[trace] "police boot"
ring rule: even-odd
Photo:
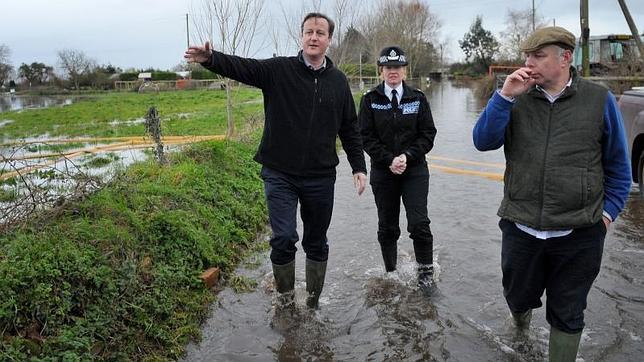
[[[396,244],[390,245],[385,246],[381,244],[381,250],[384,262],[386,272],[392,272],[396,270],[397,260],[397,248]]]
[[[518,329],[523,330],[528,328],[530,324],[532,315],[532,309],[530,309],[524,312],[511,312],[513,324]]]
[[[294,293],[295,271],[295,259],[289,263],[282,265],[272,264],[273,272],[275,280],[276,289],[279,294],[278,301],[281,307],[287,307],[294,303]]]
[[[315,309],[319,309],[319,298],[324,285],[327,261],[322,262],[314,261],[307,258],[306,261],[306,289],[308,294],[306,303],[309,308]]]
[[[418,264],[418,285],[421,290],[424,294],[429,295],[433,294],[435,287],[435,283],[433,279],[433,264]]]
[[[549,362],[574,362],[578,351],[580,339],[582,333],[580,332],[573,334],[566,333],[551,326],[549,341]]]

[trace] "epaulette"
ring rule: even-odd
[[[421,95],[425,95],[423,91],[419,88],[413,88],[413,90],[417,92],[423,94]]]
[[[375,91],[377,90],[374,88],[372,88],[363,93],[363,96]]]

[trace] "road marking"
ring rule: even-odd
[[[496,181],[503,181],[504,174],[500,173],[486,172],[470,170],[456,168],[431,164],[430,168],[439,170],[445,172],[454,174],[458,174],[478,176],[487,178]]]
[[[504,175],[503,173],[489,172],[471,170],[446,166],[437,165],[434,163],[430,163],[430,167],[444,172],[454,174],[478,176],[490,179],[496,181],[503,181]],[[500,163],[494,163],[473,161],[457,159],[440,156],[429,155],[425,158],[432,160],[436,160],[468,165],[481,166],[500,169],[505,169],[505,165]]]
[[[439,156],[435,156],[431,155],[433,156],[429,156],[429,159],[437,160],[446,161],[471,165],[484,166],[492,167],[496,168],[505,169],[505,164],[497,163],[492,163],[482,162],[463,160],[450,158]]]

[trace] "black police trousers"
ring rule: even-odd
[[[416,261],[420,264],[433,264],[433,236],[430,229],[430,220],[428,216],[427,201],[429,189],[429,171],[426,163],[407,168],[402,175],[393,174],[389,169],[371,168],[370,182],[378,212],[378,240],[382,250],[395,250],[400,233],[399,221],[401,197],[405,208],[408,225],[407,229],[413,242]]]

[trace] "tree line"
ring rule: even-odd
[[[279,6],[283,17],[267,22],[261,22],[265,17],[264,1],[260,0],[201,0],[193,3],[192,13],[193,43],[213,42],[219,50],[232,54],[251,57],[259,41],[272,48],[274,55],[287,55],[289,49],[299,48],[300,22],[306,12],[319,11],[329,14],[337,24],[329,54],[336,64],[350,76],[376,76],[374,61],[382,47],[394,44],[400,45],[407,53],[410,60],[409,70],[411,77],[424,76],[430,72],[445,69],[448,62],[447,41],[441,37],[441,17],[433,9],[427,0],[373,0],[368,7],[360,0],[334,0],[328,8],[322,8],[322,0],[311,0],[300,3],[300,8]],[[8,46],[0,43],[0,88],[6,88],[8,82],[18,83],[24,87],[50,85],[76,89],[85,87],[99,89],[110,88],[123,70],[110,64],[100,65],[80,49],[64,49],[57,52],[57,63],[53,65],[35,61],[30,64],[23,63],[14,68],[10,61],[11,52]],[[497,36],[484,28],[482,16],[475,16],[470,28],[458,42],[466,57],[463,62],[451,63],[451,72],[475,75],[484,74],[491,63],[520,64],[522,56],[519,45],[533,29],[544,25],[543,18],[529,9],[508,9],[505,18],[506,28]],[[201,71],[199,67],[181,63],[172,69],[179,70]],[[153,69],[129,69],[130,73],[141,71],[156,71]],[[257,36],[260,31],[264,34],[264,38]]]

